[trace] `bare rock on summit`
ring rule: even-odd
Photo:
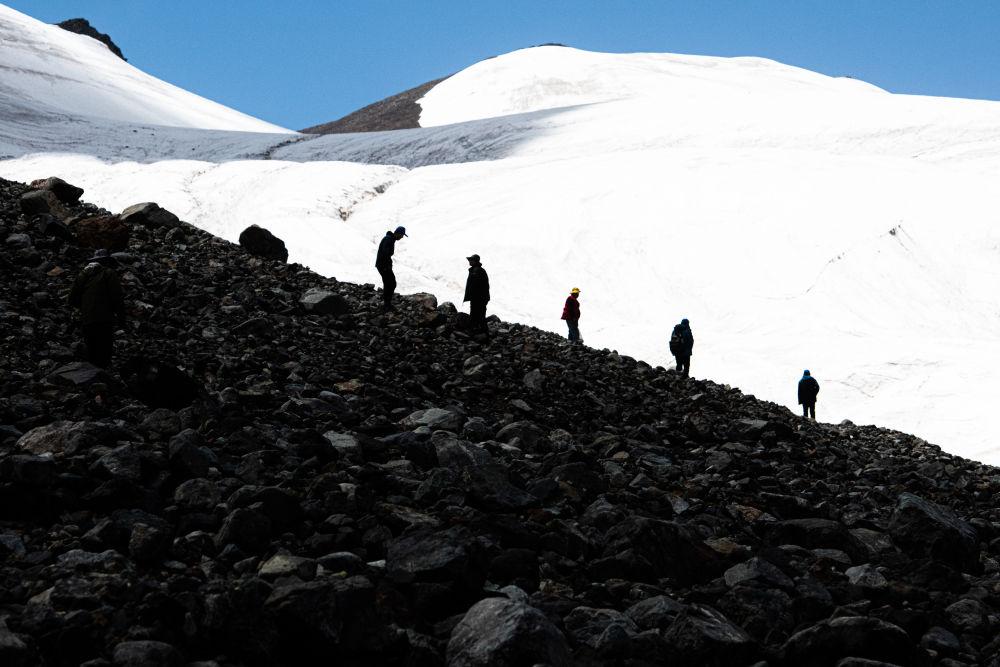
[[[108,34],[102,33],[92,26],[87,19],[81,18],[74,18],[57,23],[58,27],[71,32],[87,36],[97,40],[106,45],[110,51],[123,60],[127,61],[119,47],[116,45]]]

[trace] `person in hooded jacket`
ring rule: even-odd
[[[810,370],[805,370],[798,384],[798,402],[803,408],[803,417],[809,419],[816,420],[815,407],[817,396],[820,388],[818,382],[811,375]]]
[[[396,241],[407,235],[405,227],[399,226],[393,231],[387,231],[379,246],[375,266],[383,280],[383,310],[388,311],[392,309],[392,299],[397,284],[392,267],[392,258]]]
[[[567,298],[563,310],[561,319],[567,322],[568,330],[568,338],[571,343],[582,343],[579,330],[580,309],[579,300],[580,288],[574,287]]]
[[[69,304],[80,310],[80,320],[87,353],[87,360],[95,366],[106,368],[110,367],[113,355],[113,338],[116,325],[120,328],[124,328],[124,298],[121,283],[115,268],[117,261],[105,250],[98,250],[73,283],[69,296]]]
[[[463,301],[470,303],[470,328],[473,333],[481,333],[488,334],[486,319],[486,308],[490,298],[490,288],[488,274],[482,266],[478,253],[467,257],[470,265]]]
[[[690,367],[690,359],[692,355],[694,341],[693,334],[690,327],[689,320],[685,318],[678,324],[673,329],[669,343],[669,347],[670,351],[675,358],[677,372],[681,374],[685,377],[689,377]]]

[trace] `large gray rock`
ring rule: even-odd
[[[17,449],[37,455],[50,455],[54,456],[71,455],[96,445],[115,446],[117,438],[127,435],[121,430],[109,425],[93,422],[59,421],[32,429],[19,438],[16,444]]]
[[[544,664],[553,667],[568,667],[571,663],[571,656],[564,636],[543,613],[526,604],[502,598],[490,598],[481,601],[472,606],[452,632],[447,648],[447,667],[518,667]]]
[[[41,179],[34,181],[30,184],[32,189],[36,190],[49,191],[62,203],[71,204],[77,203],[84,192],[84,189],[70,184],[58,177],[50,177],[45,179]]]
[[[388,576],[394,581],[405,584],[417,581],[426,582],[444,582],[474,585],[482,575],[475,566],[473,556],[467,547],[470,537],[458,529],[436,532],[428,530],[419,530],[395,539],[388,544],[386,562]]]
[[[465,421],[465,417],[460,412],[435,407],[414,412],[403,419],[400,423],[404,428],[414,428],[425,426],[434,430],[444,430],[456,432],[460,431]]]
[[[55,194],[48,190],[35,190],[24,193],[19,200],[19,204],[22,211],[28,217],[44,214],[50,214],[58,218],[66,218],[67,212]]]
[[[118,216],[124,223],[140,225],[152,228],[162,227],[167,228],[173,228],[180,225],[180,220],[176,215],[152,202],[146,202],[126,207]]]
[[[979,570],[979,538],[975,528],[958,517],[952,510],[909,493],[901,493],[889,524],[889,531],[894,542],[909,555],[917,557],[929,557],[966,572]]]
[[[298,301],[307,312],[318,314],[327,314],[338,316],[347,313],[350,308],[349,304],[345,298],[339,294],[326,290],[318,288],[312,288],[305,292]]]
[[[584,607],[576,607],[564,619],[566,630],[575,645],[588,647],[605,656],[625,650],[630,638],[640,631],[629,616],[611,609]]]
[[[736,664],[750,664],[757,653],[756,643],[746,631],[733,623],[717,610],[704,605],[693,605],[680,614],[668,629],[664,636],[669,646],[674,660],[670,665],[725,667]]]

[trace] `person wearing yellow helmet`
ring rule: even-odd
[[[567,321],[568,331],[568,338],[571,343],[576,344],[582,343],[580,336],[579,327],[580,309],[579,300],[580,288],[574,287],[567,298],[564,307],[561,319]]]

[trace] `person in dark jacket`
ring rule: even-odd
[[[677,372],[682,374],[685,378],[689,376],[690,368],[690,359],[692,355],[694,341],[693,334],[690,327],[689,320],[685,318],[678,324],[674,328],[669,343],[669,347],[670,351],[675,358]]]
[[[571,343],[577,344],[582,343],[579,330],[580,309],[579,300],[580,288],[574,287],[567,298],[564,307],[562,315],[562,319],[567,322],[568,330],[568,338]]]
[[[113,337],[116,324],[120,328],[124,328],[124,300],[122,286],[118,275],[114,268],[118,264],[107,250],[98,250],[76,279],[69,294],[69,304],[80,310],[80,320],[87,353],[87,360],[96,366],[107,368],[111,365],[113,353]]]
[[[388,312],[392,307],[392,299],[397,283],[392,268],[392,258],[396,241],[407,235],[405,227],[399,226],[393,231],[387,231],[379,246],[375,265],[383,281],[383,310]]]
[[[798,384],[798,403],[803,406],[803,418],[810,418],[814,421],[816,420],[815,407],[817,396],[820,388],[818,382],[811,375],[809,370],[805,370]]]
[[[472,332],[488,334],[486,322],[486,306],[490,299],[490,288],[488,274],[482,266],[478,253],[467,257],[470,265],[463,302],[470,302],[470,328]]]

